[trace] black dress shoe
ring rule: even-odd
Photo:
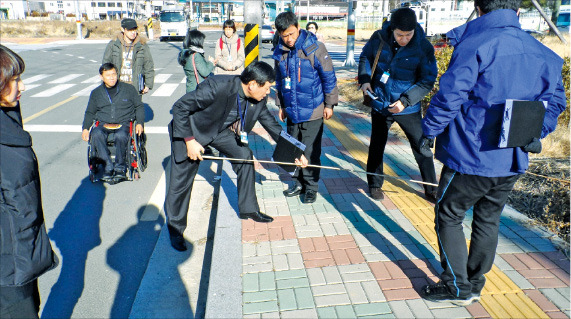
[[[382,200],[384,199],[384,195],[381,188],[379,187],[370,187],[370,192],[371,198],[375,199],[376,200]]]
[[[297,184],[293,184],[295,185],[293,186],[287,190],[283,191],[283,192],[286,197],[291,197],[299,195],[302,191],[303,189],[302,185]]]
[[[180,251],[185,251],[187,250],[186,243],[183,236],[181,235],[171,235],[169,234],[171,245],[175,250]]]
[[[427,192],[429,193],[425,193],[425,196],[428,201],[432,203],[436,204],[437,200],[437,193],[435,192]]]
[[[316,192],[311,190],[307,190],[305,193],[303,203],[310,204],[310,203],[314,203],[316,200],[317,194]]]
[[[260,212],[254,212],[252,213],[240,213],[239,216],[240,219],[251,219],[257,222],[266,223],[272,222],[274,220],[272,217]]]

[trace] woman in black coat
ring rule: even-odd
[[[38,318],[40,302],[37,277],[58,265],[58,258],[53,251],[45,228],[41,198],[40,180],[37,160],[32,147],[31,135],[23,129],[19,101],[21,93],[25,88],[20,76],[26,67],[22,58],[4,46],[0,45],[0,210],[0,318]]]

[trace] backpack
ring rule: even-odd
[[[223,48],[223,42],[221,37],[219,40],[219,46],[222,51]],[[240,39],[238,36],[237,45],[237,51],[239,51],[241,42],[240,43]]]

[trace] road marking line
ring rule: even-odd
[[[59,84],[49,89],[36,94],[31,97],[49,97],[68,89],[76,85],[77,84]]]
[[[89,78],[81,82],[82,83],[99,83],[101,82],[101,78],[100,75],[96,75],[94,76]]]
[[[24,78],[23,81],[26,86],[28,86],[28,84],[41,80],[50,76],[52,76],[52,74],[41,74],[28,78]]]
[[[23,123],[25,123],[38,117],[60,106],[72,100],[77,98],[77,96],[73,96],[65,100],[47,108],[23,120]]]
[[[25,84],[25,91],[23,92],[26,92],[37,87],[41,86],[41,84],[29,84],[31,85]]]
[[[186,77],[184,77],[181,81],[180,83],[182,84],[186,83]]]
[[[155,76],[154,82],[157,83],[166,83],[166,81],[173,75],[171,74],[159,74]]]
[[[91,62],[97,63],[99,61],[93,60],[88,60]]]
[[[176,89],[179,85],[180,84],[163,84],[151,95],[154,96],[171,96]]]
[[[163,208],[164,203],[166,195],[166,176],[165,172],[169,170],[170,162],[169,162],[166,169],[163,172],[159,181],[148,202],[145,209],[142,214],[140,220],[143,221],[154,221],[158,219]]]
[[[89,86],[76,93],[72,94],[72,96],[90,96],[91,91],[100,85],[101,84],[98,83],[90,85]]]
[[[77,133],[81,133],[82,129],[82,125],[56,125],[52,124],[48,125],[38,124],[31,124],[25,126],[26,131],[31,132],[51,132],[64,133],[68,132]],[[146,134],[168,134],[168,130],[167,127],[155,127],[151,126],[144,129]],[[31,117],[24,120],[24,122],[31,120]]]
[[[48,83],[52,83],[56,84],[69,82],[69,81],[74,79],[83,75],[84,74],[68,74],[68,75],[58,79],[54,80]]]

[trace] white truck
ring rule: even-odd
[[[160,12],[159,20],[160,22],[160,41],[175,39],[183,40],[185,38],[189,25],[188,16],[182,6],[164,6]]]
[[[430,37],[444,34],[456,27],[465,23],[472,12],[474,7],[472,1],[467,1],[468,3],[456,6],[453,1],[413,1],[401,3],[401,7],[408,7],[416,12],[418,22],[425,31],[426,36]]]

